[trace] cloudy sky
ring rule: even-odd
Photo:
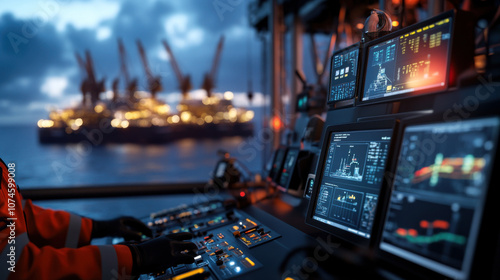
[[[122,38],[126,48],[129,72],[140,80],[140,86],[145,89],[145,76],[135,43],[140,38],[146,50],[150,66],[155,74],[162,76],[163,92],[160,96],[165,99],[177,97],[177,82],[169,62],[169,58],[161,43],[162,38],[168,40],[183,73],[190,73],[194,87],[201,85],[203,75],[211,66],[217,42],[222,34],[226,37],[216,84],[216,91],[247,92],[247,66],[249,52],[252,62],[254,90],[260,90],[260,55],[261,45],[254,30],[248,25],[247,1],[221,1],[228,5],[236,2],[236,6],[226,6],[227,10],[222,13],[214,7],[214,1],[198,0],[169,1],[151,0],[31,0],[15,1],[2,1],[0,8],[0,124],[12,124],[17,123],[34,124],[40,118],[48,117],[48,108],[69,106],[81,100],[79,88],[83,75],[79,68],[73,53],[84,54],[85,49],[90,49],[98,78],[106,77],[106,87],[110,90],[112,80],[119,75],[119,61],[117,38]]]

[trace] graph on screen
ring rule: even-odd
[[[475,129],[471,129],[466,133],[440,133],[444,141],[428,141],[434,134],[430,131],[417,131],[411,132],[411,136],[404,139],[400,163],[403,168],[399,169],[395,179],[399,189],[409,189],[409,191],[419,191],[417,190],[436,192],[452,195],[477,197],[487,178],[485,171],[487,163],[491,161],[491,151],[495,144],[491,139],[493,131]],[[427,145],[431,145],[432,153],[427,152]]]
[[[426,92],[439,91],[446,88],[452,25],[452,18],[450,17],[429,24],[420,28],[417,28],[399,36],[368,47],[368,61],[365,76],[362,101],[364,101],[416,92]]]
[[[367,238],[371,237],[371,231],[375,215],[380,187],[383,177],[393,129],[380,129],[378,130],[370,130],[343,132],[332,132],[325,153],[321,183],[315,204],[313,219],[327,225]]]
[[[349,145],[345,145],[337,144],[331,155],[331,167],[329,171],[328,176],[341,178],[349,180],[362,181],[363,177],[363,174],[368,146],[367,144]]]
[[[489,184],[496,147],[500,122],[499,118],[486,118],[456,122],[414,125],[407,127],[404,132],[389,206],[380,247],[384,250],[452,278],[466,278],[473,254],[474,246],[478,236],[485,195]]]
[[[434,163],[428,166],[423,167],[415,171],[413,174],[412,184],[417,184],[429,180],[429,187],[434,187],[439,184],[439,180],[442,178],[446,179],[461,180],[474,180],[475,177],[480,176],[485,166],[486,160],[483,158],[475,158],[473,155],[469,154],[462,157],[452,157],[444,158],[443,153],[437,153],[434,160]]]
[[[344,222],[351,224],[354,226],[358,226],[358,218],[360,214],[361,204],[363,200],[363,193],[351,190],[339,188],[336,188],[334,192],[333,197],[330,217],[335,219],[339,219]]]
[[[436,203],[440,199],[438,195],[435,200],[431,202],[415,198],[417,197],[396,195],[391,201],[392,202],[390,211],[392,216],[389,218],[390,222],[386,225],[385,234],[386,241],[399,246],[403,246],[412,252],[425,255],[431,259],[445,264],[455,268],[459,268],[465,255],[466,244],[469,234],[470,225],[472,221],[474,211],[463,204],[456,202],[448,205]]]

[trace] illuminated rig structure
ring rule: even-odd
[[[130,109],[125,106],[117,106],[110,102],[100,102],[92,108],[88,108],[80,106],[72,109],[56,110],[50,112],[49,119],[43,119],[38,121],[40,143],[55,143],[76,142],[86,139],[92,142],[122,142],[155,143],[167,142],[189,137],[206,138],[212,138],[228,136],[249,136],[253,134],[253,111],[233,107],[231,100],[214,96],[201,99],[189,99],[178,105],[179,112],[173,114],[169,105],[151,97],[147,97],[148,93],[139,91],[134,94],[141,97]],[[225,92],[225,96],[231,96],[232,92]]]
[[[207,91],[207,95],[201,99],[191,99],[184,90],[183,97],[177,108],[177,112],[172,112],[171,107],[167,104],[157,99],[155,94],[161,89],[160,78],[154,77],[148,65],[145,53],[139,41],[137,43],[148,80],[148,86],[149,92],[137,90],[137,80],[129,78],[125,62],[125,50],[121,41],[118,40],[122,73],[125,79],[126,89],[126,96],[118,96],[118,78],[113,81],[112,90],[107,92],[110,98],[101,100],[100,95],[104,91],[104,80],[97,81],[94,73],[92,60],[89,52],[86,52],[86,62],[77,54],[77,59],[81,68],[85,70],[86,76],[81,85],[83,100],[81,104],[74,108],[50,111],[49,119],[42,119],[38,121],[40,143],[69,143],[87,140],[94,144],[99,144],[103,142],[134,143],[162,143],[190,137],[197,138],[216,138],[230,136],[252,136],[254,111],[234,107],[232,101],[234,94],[228,90],[223,94],[211,94],[214,72],[216,67],[212,67],[212,72],[206,75],[203,88]],[[216,62],[220,56],[221,40],[217,51]]]

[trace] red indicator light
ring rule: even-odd
[[[283,125],[282,121],[281,120],[278,116],[274,116],[271,121],[271,125],[274,130],[277,131],[281,129]]]

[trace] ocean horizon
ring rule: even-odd
[[[47,188],[112,185],[169,183],[184,182],[199,182],[208,181],[218,159],[217,151],[221,149],[228,152],[253,173],[259,173],[264,165],[263,158],[269,153],[258,138],[262,130],[262,114],[256,112],[254,122],[255,129],[253,137],[244,138],[239,136],[216,139],[183,139],[173,142],[162,144],[134,144],[130,143],[120,144],[109,143],[96,146],[88,143],[56,144],[41,144],[38,140],[38,131],[36,125],[0,125],[0,158],[7,163],[15,163],[16,183],[22,188]]]

